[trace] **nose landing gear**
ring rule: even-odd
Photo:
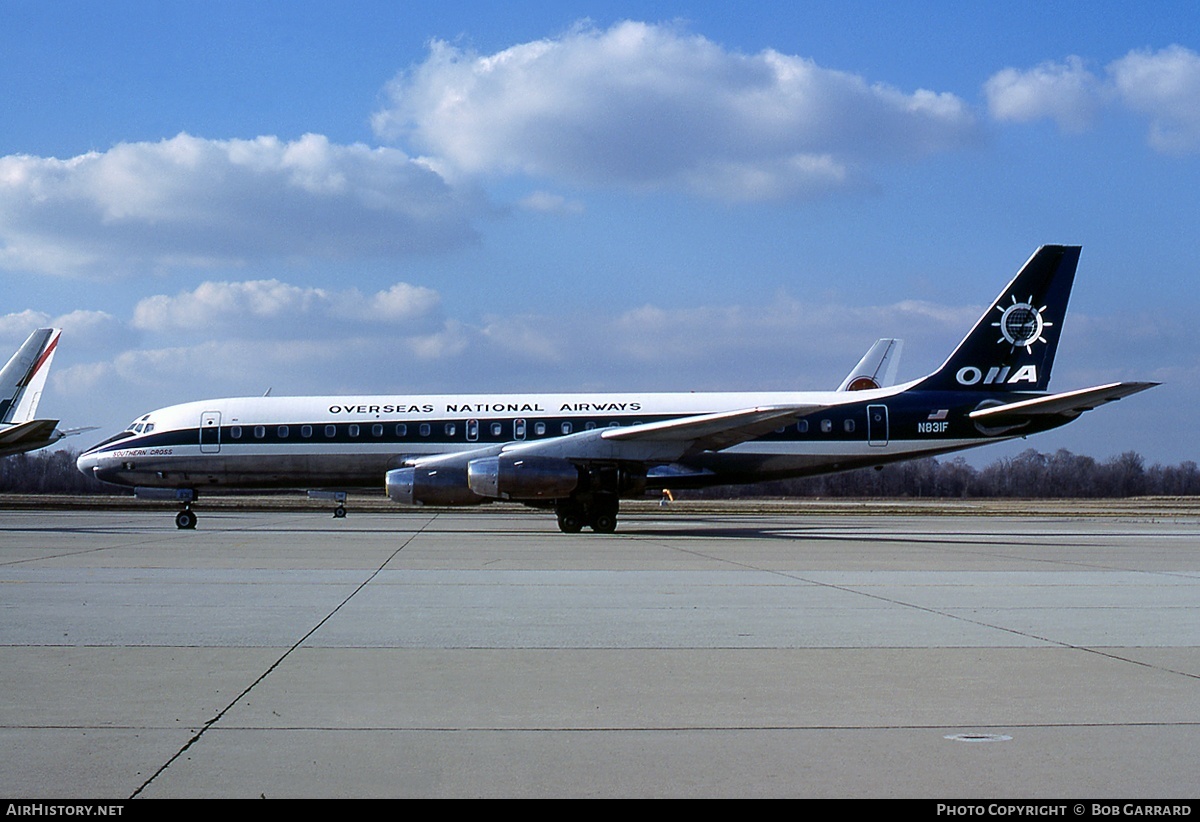
[[[307,494],[310,499],[317,499],[330,500],[336,502],[337,504],[333,511],[333,518],[340,519],[345,517],[347,512],[345,505],[345,501],[347,495],[345,491],[308,490]]]
[[[172,489],[141,487],[137,487],[133,490],[137,499],[173,500],[182,503],[183,509],[175,516],[175,523],[178,529],[185,530],[195,529],[198,519],[196,514],[192,509],[192,504],[196,498],[196,491],[190,488]]]
[[[177,514],[175,518],[175,523],[178,529],[182,529],[191,530],[195,528],[197,521],[197,517],[190,507],[190,503],[185,503],[184,509]]]

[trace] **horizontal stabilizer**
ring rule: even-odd
[[[1159,385],[1153,382],[1123,382],[1055,394],[977,410],[969,414],[969,418],[976,422],[989,426],[1018,424],[1036,416],[1057,415],[1073,417],[1099,406]]]
[[[60,438],[56,433],[57,420],[33,420],[0,429],[0,446],[4,446],[42,442],[48,444]]]

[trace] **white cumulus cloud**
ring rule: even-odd
[[[1109,66],[1117,91],[1125,105],[1148,116],[1151,120],[1149,140],[1154,148],[1165,153],[1182,154],[1200,150],[1200,54],[1176,45],[1157,52],[1134,51]]]
[[[64,160],[24,155],[0,156],[0,268],[43,273],[102,276],[182,265],[236,264],[252,260],[298,256],[337,259],[403,255],[458,246],[475,239],[469,221],[477,209],[423,163],[414,161],[398,149],[336,144],[312,133],[290,143],[271,136],[248,140],[209,140],[182,134],[156,143],[122,143],[105,152],[93,152]]]
[[[1052,119],[1065,131],[1080,132],[1092,123],[1102,104],[1102,88],[1099,79],[1086,68],[1080,57],[1072,56],[1062,63],[1047,62],[1027,71],[1007,68],[992,76],[984,86],[991,115],[999,120],[1026,122],[1046,118]]]
[[[491,55],[476,54],[439,41],[432,44],[428,60],[396,78],[389,87],[390,104],[373,117],[377,134],[410,141],[429,156],[429,163],[449,174],[519,173],[586,184],[610,184],[643,190],[673,188],[719,199],[745,201],[790,198],[842,186],[871,163],[916,157],[961,146],[974,138],[975,120],[968,107],[954,95],[923,90],[909,93],[844,72],[824,68],[807,59],[767,50],[753,56],[732,52],[711,41],[664,26],[627,21],[602,30],[581,26],[558,38],[520,44]]]
[[[373,295],[364,295],[356,289],[340,291],[293,285],[273,279],[236,282],[206,282],[174,296],[155,295],[142,299],[134,308],[132,325],[139,330],[155,332],[187,331],[226,332],[232,329],[251,336],[272,335],[290,337],[310,336],[318,326],[352,327],[357,323],[400,323],[430,317],[440,305],[440,296],[432,289],[400,282]]]
[[[1088,70],[1078,56],[1072,56],[1062,63],[1044,63],[1028,71],[1008,67],[989,78],[984,87],[990,113],[996,120],[1024,122],[1045,118],[1054,119],[1065,131],[1080,131],[1088,127],[1105,106],[1118,106],[1149,118],[1148,143],[1161,153],[1182,155],[1200,151],[1200,54],[1177,44],[1157,51],[1138,50],[1110,63],[1101,77]]]

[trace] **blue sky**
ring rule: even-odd
[[[684,2],[423,3],[69,2],[4,0],[0,55],[0,344],[11,350],[39,324],[66,329],[41,412],[110,433],[151,408],[194,399],[245,394],[390,393],[556,390],[831,389],[878,336],[904,337],[903,379],[935,368],[1022,262],[1042,243],[1080,243],[1085,248],[1051,388],[1063,390],[1120,379],[1162,380],[1164,386],[1089,415],[1057,433],[972,454],[982,462],[1032,446],[1106,457],[1132,448],[1163,464],[1200,459],[1189,421],[1200,404],[1196,217],[1200,212],[1200,17],[1191,3],[718,3]]]

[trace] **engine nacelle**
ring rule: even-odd
[[[581,485],[579,469],[569,461],[550,457],[525,457],[517,455],[501,455],[473,460],[467,466],[467,484],[474,493],[493,498],[520,500],[545,500],[566,498]]]
[[[452,506],[481,504],[490,500],[473,492],[467,485],[467,470],[460,467],[406,467],[388,471],[386,475],[386,490],[389,498],[398,503],[410,505],[443,505]]]

